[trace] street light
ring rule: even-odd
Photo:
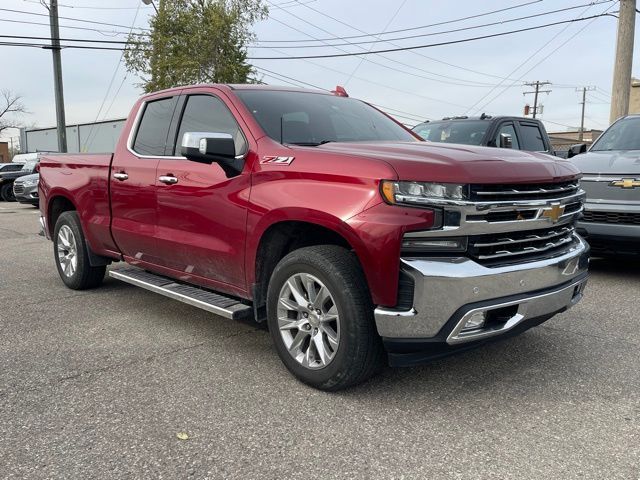
[[[146,5],[152,5],[154,8],[156,12],[157,15],[158,11],[158,10],[154,2],[154,0],[142,0],[142,2]]]

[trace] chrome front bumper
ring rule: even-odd
[[[444,333],[448,344],[459,344],[505,333],[524,321],[553,314],[570,307],[580,300],[586,280],[588,265],[589,246],[576,234],[576,244],[569,252],[555,258],[495,268],[488,268],[466,257],[450,258],[401,258],[402,270],[414,279],[414,307],[408,310],[398,310],[380,307],[375,309],[375,318],[378,331],[381,337],[399,339],[428,339]],[[468,332],[460,332],[466,321],[475,311],[511,311],[504,322]]]

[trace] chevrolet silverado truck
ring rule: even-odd
[[[582,144],[572,146],[569,152],[570,158],[583,173],[581,183],[587,195],[583,219],[579,220],[577,227],[590,244],[594,256],[640,256],[640,115],[631,115],[622,118],[611,125],[597,140],[585,154],[586,145]]]
[[[582,211],[584,194],[579,185],[579,171],[571,162],[536,153],[424,142],[386,114],[338,89],[335,94],[309,90],[252,85],[204,85],[169,89],[144,96],[135,104],[113,154],[50,155],[40,160],[40,218],[46,236],[53,240],[53,255],[61,279],[72,290],[99,286],[111,261],[127,264],[109,268],[109,276],[231,319],[247,317],[266,322],[277,353],[293,375],[316,388],[335,391],[364,381],[387,362],[395,366],[416,364],[526,330],[573,306],[581,298],[587,280],[588,246],[576,233],[573,225]]]
[[[556,155],[543,123],[539,120],[525,117],[495,116],[483,114],[478,117],[461,116],[444,118],[439,121],[426,121],[413,127],[412,131],[425,140],[440,143],[450,143],[515,149],[545,153]]]

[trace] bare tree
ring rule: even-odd
[[[0,133],[7,129],[14,128],[20,128],[22,124],[17,117],[28,112],[22,102],[22,98],[9,90],[0,90]]]

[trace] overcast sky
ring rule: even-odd
[[[523,92],[531,90],[522,83],[538,80],[551,82],[551,93],[540,95],[548,131],[560,131],[579,124],[581,94],[575,91],[578,86],[597,87],[587,95],[586,128],[605,128],[608,123],[617,20],[612,15],[599,18],[464,43],[381,54],[307,60],[252,60],[267,83],[279,84],[303,82],[327,89],[343,84],[350,95],[392,109],[405,124],[416,124],[421,119],[480,113],[521,115],[525,103],[533,103],[533,95],[523,96]],[[617,2],[577,0],[446,0],[269,0],[271,18],[254,26],[261,48],[250,48],[249,57],[274,57],[337,54],[448,42],[601,14],[618,12]],[[67,124],[125,117],[141,90],[136,77],[126,73],[119,51],[66,50],[62,52]],[[30,112],[23,122],[41,127],[55,125],[51,51],[32,48],[1,46],[0,87],[20,94]],[[130,26],[145,28],[154,9],[136,0],[60,0],[60,21],[62,38],[121,39]],[[48,17],[5,11],[9,9],[47,15],[47,10],[36,0],[2,0],[0,14],[0,34],[49,37]],[[392,41],[355,45],[343,44],[376,39],[362,34],[399,31],[377,37]],[[499,24],[510,20],[570,7],[580,8]],[[307,45],[296,49],[274,47],[273,40],[294,40],[279,47]],[[119,27],[78,22],[71,19],[115,24]],[[510,7],[515,8],[488,15],[481,14]],[[99,31],[74,29],[70,26],[103,30]],[[327,40],[336,37],[354,37],[358,38]],[[460,22],[460,18],[481,15]],[[329,48],[326,43],[344,45]],[[35,25],[14,21],[44,23]],[[491,23],[495,25],[468,29]]]

